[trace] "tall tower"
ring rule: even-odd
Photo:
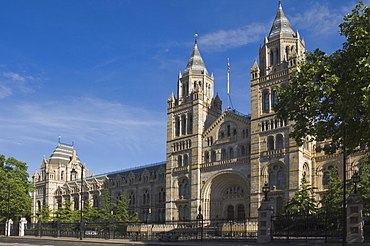
[[[214,97],[214,79],[213,75],[209,75],[198,48],[197,41],[195,41],[194,47],[191,55],[183,74],[179,73],[177,87],[177,98],[173,93],[168,100],[167,123],[166,162],[166,221],[182,219],[195,219],[200,203],[200,189],[201,185],[200,176],[200,165],[202,161],[202,135],[204,131],[221,113],[222,103],[218,96]]]
[[[251,210],[256,212],[262,198],[261,190],[264,183],[268,183],[271,188],[270,196],[277,211],[281,210],[283,206],[299,187],[301,177],[305,171],[309,176],[310,164],[310,153],[302,148],[297,146],[294,140],[289,138],[289,123],[277,119],[274,111],[273,106],[277,99],[277,95],[274,88],[289,83],[289,75],[292,70],[296,68],[299,61],[304,58],[305,45],[298,32],[294,32],[284,12],[280,0],[278,10],[269,34],[264,40],[264,44],[259,50],[259,65],[256,61],[250,70],[251,82],[251,185]]]

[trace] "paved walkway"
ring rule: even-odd
[[[223,245],[232,246],[248,246],[255,245],[278,246],[282,245],[297,246],[325,246],[323,245],[333,246],[342,245],[341,242],[330,242],[326,243],[320,242],[313,242],[291,241],[288,242],[284,241],[278,241],[270,243],[259,244],[256,242],[235,242],[229,241],[217,242],[211,241],[213,242],[206,241],[202,242],[190,241],[170,242],[148,241],[134,241],[127,239],[108,239],[110,240],[91,238],[84,238],[83,241],[91,243],[103,244],[118,244],[123,245],[128,244],[133,245],[155,245],[193,246],[199,245],[210,246],[225,246]],[[73,242],[81,242],[78,238],[74,238],[62,237],[58,238],[52,237],[42,237],[26,236],[22,237],[12,236],[9,238],[19,238],[37,240],[53,240]],[[370,246],[370,243],[362,243],[360,244],[347,244],[352,246],[356,245],[365,246]]]

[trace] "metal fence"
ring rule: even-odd
[[[321,240],[325,242],[332,241],[341,240],[343,231],[343,221],[341,215],[342,214],[318,213],[317,214],[301,215],[290,215],[292,214],[277,215],[272,217],[272,230],[273,240],[287,240],[285,241],[294,240]]]
[[[226,241],[253,241],[257,240],[258,222],[258,218],[249,218],[244,220],[205,220],[183,221],[173,221],[162,224],[152,223],[138,223],[116,222],[115,221],[105,222],[83,223],[82,231],[80,228],[80,223],[64,223],[59,221],[47,223],[43,223],[39,222],[34,224],[28,223],[25,231],[25,235],[37,236],[66,237],[73,237],[77,238],[81,236],[81,231],[83,238],[125,239],[141,241],[185,241],[192,240],[201,241],[205,240]]]

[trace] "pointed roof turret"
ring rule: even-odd
[[[199,75],[208,75],[208,73],[202,58],[198,49],[197,41],[195,41],[194,46],[194,48],[191,55],[186,67],[184,71],[184,75],[192,74]]]
[[[291,38],[295,37],[295,34],[290,24],[290,23],[285,15],[284,10],[283,12],[281,1],[279,1],[279,4],[278,11],[275,18],[268,37],[269,41],[281,37],[287,38]]]

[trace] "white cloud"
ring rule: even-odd
[[[34,82],[41,79],[36,77],[28,75],[22,75],[18,73],[10,72],[3,72],[0,76],[0,86],[1,90],[0,95],[0,99],[2,99],[12,95],[17,92],[27,93],[31,93],[34,92],[35,85]]]
[[[58,135],[70,137],[81,143],[98,145],[108,145],[110,144],[120,146],[132,152],[140,152],[144,142],[147,146],[152,141],[159,139],[164,138],[166,125],[165,116],[154,112],[117,103],[94,98],[70,98],[58,101],[34,103],[26,102],[22,102],[12,106],[0,105],[0,111],[3,115],[0,120],[0,128],[3,130],[1,142],[4,144],[9,141],[16,142],[20,145],[24,145],[28,143],[31,138],[35,145],[39,142],[43,142],[47,139],[55,139]]]
[[[325,36],[329,36],[333,34],[337,34],[339,29],[338,26],[342,21],[345,13],[343,8],[339,9],[329,8],[328,4],[322,4],[317,2],[313,4],[312,3],[311,7],[304,12],[296,15],[290,18],[289,19],[293,26],[299,27],[299,29],[303,29],[310,32],[313,36],[314,35],[322,37]]]
[[[207,34],[199,38],[199,40],[202,44],[202,49],[210,51],[210,50],[217,51],[226,50],[230,48],[238,47],[246,45],[253,42],[260,41],[262,36],[266,33],[269,28],[268,24],[256,23],[239,28],[230,30],[220,30],[216,32]]]
[[[7,97],[11,95],[12,93],[12,91],[10,87],[6,86],[1,84],[1,81],[0,84],[0,99],[6,98]]]

